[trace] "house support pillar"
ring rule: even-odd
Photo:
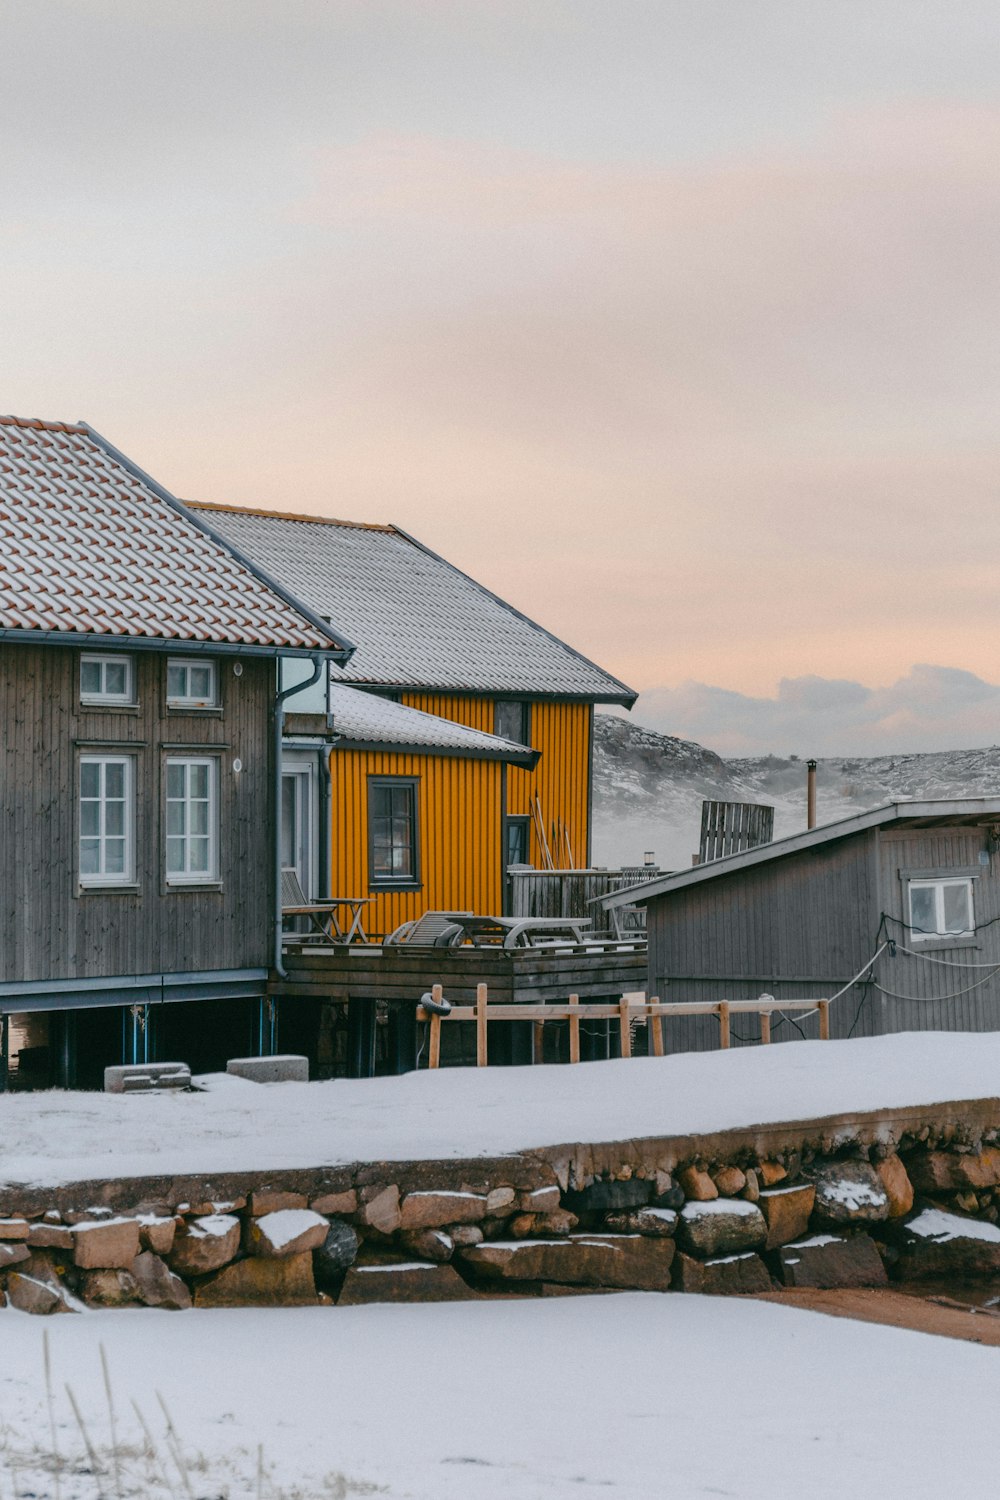
[[[374,1000],[362,998],[350,997],[347,1006],[347,1077],[352,1078],[368,1078],[374,1076],[375,1069],[376,1007]]]
[[[128,1064],[145,1064],[152,1060],[152,1051],[150,1043],[150,1008],[148,1004],[134,1004],[126,1009],[123,1014],[123,1059]]]
[[[278,998],[271,994],[260,998],[256,1031],[256,1056],[275,1056],[277,1050],[278,1032]]]
[[[9,1086],[9,1051],[10,1017],[6,1015],[0,1014],[0,1093],[6,1092]]]

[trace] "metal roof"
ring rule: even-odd
[[[635,692],[398,528],[195,503],[193,509],[210,514],[213,528],[283,580],[319,614],[332,616],[360,643],[349,665],[332,671],[335,680],[384,686],[516,696],[577,698],[632,706]]]
[[[497,760],[533,769],[540,753],[510,740],[467,727],[380,697],[374,693],[335,683],[330,688],[330,704],[333,714],[333,726],[341,749],[387,747],[395,750]]]
[[[600,902],[603,908],[639,903],[661,894],[667,894],[806,850],[814,849],[859,833],[893,824],[903,827],[935,826],[942,823],[975,825],[1000,822],[1000,798],[967,798],[944,800],[900,800],[858,815],[730,855],[631,887],[609,896]]]
[[[294,653],[349,652],[351,643],[223,541],[203,519],[192,514],[87,425],[0,416],[0,638],[15,639],[91,636],[128,638],[131,643],[166,641],[190,648],[202,644]]]

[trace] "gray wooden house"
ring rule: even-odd
[[[280,938],[276,808],[282,712],[278,669],[280,657],[309,657],[314,675],[350,657],[351,644],[242,554],[84,423],[67,424],[4,417],[0,419],[0,1088],[5,1085],[10,1050],[36,1082],[93,1084],[106,1063],[179,1053],[198,1068],[260,1045],[265,984]]]
[[[606,908],[632,901],[646,905],[649,991],[668,1002],[754,999],[764,993],[787,999],[832,997],[860,973],[861,981],[844,992],[831,1008],[832,1037],[930,1029],[979,1031],[1000,1029],[1000,797],[941,801],[903,801],[660,878],[605,899]],[[667,1046],[675,1050],[709,1050],[718,1045],[718,1025],[713,1017],[680,1017],[667,1023]],[[817,1021],[774,1018],[774,1041],[817,1034]],[[734,1044],[758,1041],[756,1017],[742,1016],[734,1021]]]

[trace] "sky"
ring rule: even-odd
[[[90,422],[177,495],[402,525],[640,691],[640,720],[730,753],[844,754],[988,744],[1000,739],[997,599],[1000,354],[1000,17],[994,1],[757,0],[217,0],[3,0],[0,69],[0,410]]]

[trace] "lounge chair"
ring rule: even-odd
[[[384,939],[384,946],[418,946],[451,947],[460,945],[464,934],[463,919],[474,914],[433,911],[428,911],[418,918],[403,923]]]

